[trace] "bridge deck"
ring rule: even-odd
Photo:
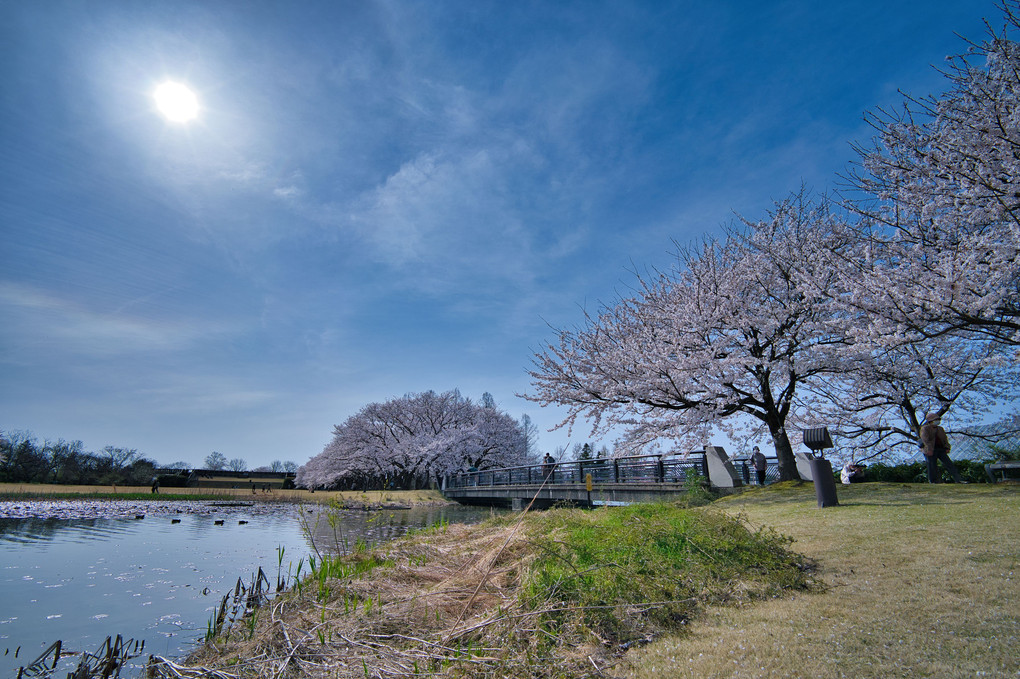
[[[616,483],[594,484],[590,493],[584,483],[554,484],[527,484],[459,487],[446,489],[445,497],[463,504],[520,507],[525,506],[533,501],[536,507],[543,508],[559,503],[577,504],[587,506],[641,502],[674,500],[686,490],[683,484],[650,482],[646,483]]]

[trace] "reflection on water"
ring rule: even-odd
[[[316,508],[305,508],[300,521],[314,540],[314,547],[321,553],[342,553],[346,550],[353,550],[357,541],[362,540],[371,546],[403,535],[412,530],[445,522],[472,523],[488,517],[493,513],[490,509],[470,508],[455,506],[438,506],[434,507],[418,507],[408,510],[387,510],[373,511],[343,510],[326,512]],[[330,513],[339,519],[330,521]]]
[[[202,639],[215,606],[240,576],[246,581],[261,566],[274,582],[283,550],[282,572],[313,551],[302,531],[302,524],[312,529],[319,552],[332,551],[360,540],[373,544],[440,521],[476,521],[488,516],[488,510],[473,510],[456,507],[434,507],[366,512],[342,511],[332,527],[320,511],[287,504],[264,505],[221,509],[211,513],[151,515],[143,519],[107,518],[69,519],[0,519],[0,676],[14,675],[18,667],[28,664],[51,643],[60,638],[69,650],[94,650],[109,634],[146,640],[146,653],[180,657]]]

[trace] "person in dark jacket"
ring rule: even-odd
[[[543,476],[548,478],[554,473],[555,467],[555,460],[550,454],[546,453],[543,458],[542,465]]]
[[[756,471],[757,481],[758,485],[764,486],[766,483],[767,461],[766,457],[760,450],[758,446],[754,446],[750,461]]]
[[[955,465],[949,457],[950,444],[945,431],[940,425],[941,417],[935,413],[928,413],[925,419],[925,423],[920,430],[920,437],[922,449],[924,453],[927,466],[927,476],[929,483],[940,483],[941,479],[937,464],[940,459],[944,465],[956,483],[965,483]]]

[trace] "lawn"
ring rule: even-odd
[[[895,484],[870,483],[838,488],[840,506],[818,509],[811,484],[789,484],[751,491],[716,502],[712,506],[757,526],[771,526],[795,540],[791,548],[815,560],[825,589],[740,605],[710,607],[685,635],[664,637],[627,655],[625,673],[632,679],[681,677],[1020,677],[1020,584],[1017,579],[1020,553],[1020,486]]]

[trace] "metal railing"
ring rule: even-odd
[[[603,458],[521,466],[457,473],[446,478],[446,488],[454,488],[541,484],[584,484],[589,473],[593,483],[684,483],[689,475],[695,474],[704,478],[708,477],[707,461],[703,452],[691,452],[684,456],[660,455],[649,455],[614,458]]]
[[[757,473],[750,461],[746,459],[732,459],[731,461],[741,480],[745,486],[752,485],[758,485]],[[777,459],[769,459],[767,463],[765,485],[777,482],[780,476],[780,471]]]

